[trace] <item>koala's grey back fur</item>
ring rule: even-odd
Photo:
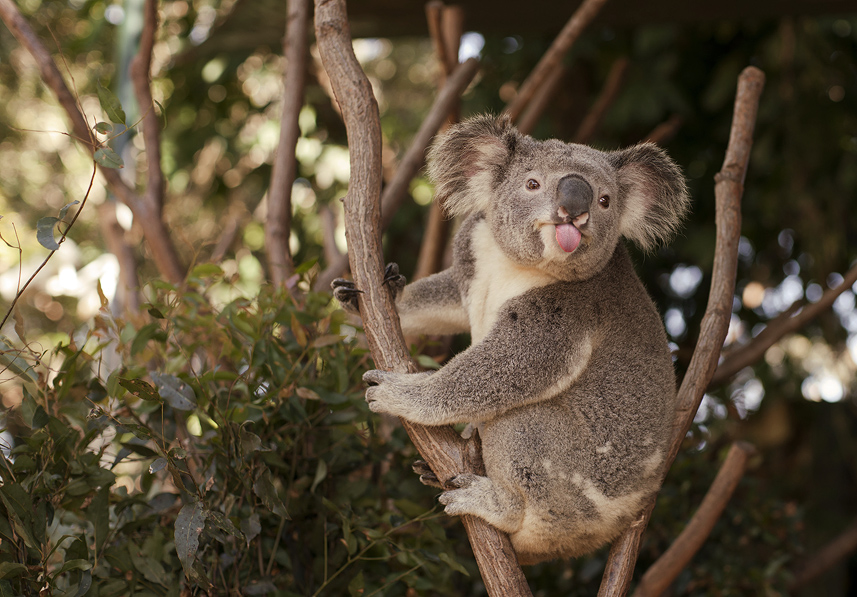
[[[453,128],[435,144],[430,156],[430,172],[449,211],[466,217],[456,237],[452,268],[405,287],[397,302],[404,332],[453,333],[471,331],[474,344],[433,374],[367,373],[369,407],[428,425],[470,422],[479,424],[487,476],[461,475],[453,480],[457,488],[440,496],[449,514],[476,514],[510,535],[522,563],[584,554],[615,538],[630,523],[657,486],[674,416],[675,378],[667,341],[657,310],[636,275],[620,235],[648,248],[674,232],[689,206],[681,170],[659,149],[649,143],[613,153],[556,141],[540,142],[517,132],[507,120],[480,117]]]

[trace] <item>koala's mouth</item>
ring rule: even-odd
[[[588,211],[574,219],[572,223],[564,223],[556,224],[556,240],[562,250],[567,253],[571,253],[575,251],[580,243],[582,235],[580,228],[584,227],[588,221],[589,217]]]

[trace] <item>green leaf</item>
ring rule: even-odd
[[[249,456],[252,452],[259,451],[262,445],[261,438],[257,435],[247,430],[246,426],[242,425],[239,429],[239,436],[242,452],[245,456]]]
[[[10,517],[16,532],[23,538],[28,547],[37,548],[38,544],[33,534],[32,524],[33,508],[32,500],[30,495],[19,483],[8,483],[0,486],[0,497]]]
[[[59,220],[63,220],[67,213],[70,208],[71,207],[80,203],[78,200],[75,200],[69,203],[68,203],[61,208],[58,216]]]
[[[82,559],[75,559],[73,560],[66,561],[60,569],[57,574],[61,574],[70,570],[88,570],[92,568],[92,564],[88,560]]]
[[[55,251],[59,249],[59,245],[54,237],[54,229],[56,225],[60,220],[56,217],[48,216],[38,220],[36,227],[37,235],[37,239],[40,244],[48,250]]]
[[[110,123],[104,122],[100,122],[95,125],[95,130],[99,133],[103,134],[107,134],[113,131],[113,127]]]
[[[151,475],[162,470],[167,466],[168,462],[166,458],[159,458],[153,461],[148,470]]]
[[[348,587],[349,595],[352,597],[358,597],[363,595],[365,586],[363,574],[361,570],[349,583]]]
[[[222,276],[223,272],[222,268],[215,264],[208,263],[198,265],[192,269],[190,276],[198,278],[207,278],[217,276]]]
[[[75,597],[82,597],[88,592],[91,587],[92,583],[92,575],[91,570],[85,570],[81,575],[81,579],[78,585],[78,589],[74,596]]]
[[[22,575],[27,574],[27,567],[23,564],[11,562],[2,562],[0,565],[0,579],[14,578]]]
[[[133,394],[144,400],[162,403],[163,401],[161,397],[153,386],[143,380],[135,379],[130,379],[120,378],[119,383],[121,386]]]
[[[97,92],[101,106],[104,111],[110,120],[114,123],[125,125],[126,120],[126,116],[122,107],[121,103],[115,95],[98,81],[97,84]]]
[[[96,150],[93,157],[96,163],[105,168],[120,169],[124,167],[124,162],[120,156],[113,150],[109,147],[102,147]]]
[[[261,527],[260,518],[258,513],[253,513],[247,518],[240,521],[240,528],[246,540],[248,548],[251,541],[261,533]]]
[[[185,411],[193,410],[196,406],[196,399],[192,388],[187,384],[175,376],[170,374],[159,374],[150,370],[149,374],[158,389],[158,392],[163,399],[175,409]]]
[[[50,420],[49,416],[41,405],[37,404],[33,397],[26,393],[21,403],[21,414],[26,424],[33,430],[40,429],[46,426]]]
[[[208,522],[209,524],[223,532],[240,539],[245,539],[242,533],[229,518],[220,512],[212,510],[213,511],[209,511]]]
[[[317,257],[302,263],[295,268],[295,274],[301,275],[309,271],[318,261]]]
[[[290,521],[290,519],[283,503],[279,497],[271,479],[271,475],[270,470],[264,469],[257,479],[253,486],[254,492],[262,501],[269,510],[278,515]]]
[[[134,356],[143,350],[150,340],[157,340],[163,343],[167,338],[165,332],[163,331],[158,323],[151,323],[142,327],[137,334],[134,339],[131,346],[131,355]]]
[[[33,369],[24,359],[20,357],[21,351],[13,347],[4,336],[0,336],[0,365],[7,368],[15,374],[23,377],[25,376],[34,382],[38,381],[38,377]]]
[[[447,564],[451,568],[469,577],[469,574],[465,567],[459,562],[450,556],[446,553],[441,553],[439,556],[440,560]]]
[[[314,492],[317,486],[326,478],[328,469],[326,462],[322,459],[319,458],[313,482],[310,488],[310,493]]]
[[[99,552],[104,545],[109,533],[109,487],[104,487],[95,493],[95,495],[85,511],[87,520],[93,525],[96,548]]]
[[[161,563],[150,556],[139,552],[134,546],[129,546],[130,556],[134,567],[148,580],[167,587],[168,581],[165,569]]]
[[[176,518],[175,529],[175,545],[177,553],[186,574],[190,577],[193,564],[199,545],[199,537],[204,528],[208,512],[200,501],[184,505]]]

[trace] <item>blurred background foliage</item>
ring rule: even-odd
[[[233,2],[163,1],[153,64],[153,96],[163,109],[163,167],[169,183],[165,217],[186,264],[204,264],[181,289],[160,282],[129,210],[116,202],[98,179],[70,236],[25,294],[3,331],[5,347],[27,348],[12,364],[7,350],[0,382],[6,429],[5,467],[30,498],[38,518],[16,521],[12,503],[3,501],[10,523],[0,529],[0,589],[31,595],[47,582],[60,594],[77,594],[90,578],[90,595],[176,594],[183,571],[172,532],[181,511],[197,502],[208,517],[188,585],[254,594],[473,595],[484,592],[460,525],[437,514],[431,489],[421,487],[407,467],[416,454],[400,429],[381,426],[362,404],[360,373],[371,365],[358,339],[326,295],[311,294],[299,307],[267,285],[264,264],[265,197],[278,138],[283,61],[280,48],[235,43],[215,27]],[[745,342],[797,299],[815,300],[840,281],[857,256],[857,17],[839,15],[771,20],[650,25],[625,30],[596,24],[579,40],[565,61],[570,72],[533,135],[571,139],[618,58],[630,59],[626,81],[591,143],[606,150],[634,143],[671,117],[682,125],[663,145],[687,172],[694,210],[681,236],[655,254],[635,254],[639,273],[661,309],[682,373],[705,307],[715,235],[713,177],[724,160],[737,75],[749,63],[767,73],[745,192],[738,281],[727,345]],[[854,289],[843,292],[829,312],[768,350],[764,359],[706,396],[685,449],[667,479],[637,568],[643,572],[684,525],[705,492],[730,442],[745,438],[761,450],[709,540],[674,587],[675,595],[782,595],[801,564],[857,516],[857,314]],[[6,306],[47,253],[35,236],[36,221],[85,195],[92,167],[88,154],[65,131],[65,118],[29,56],[3,28],[0,32],[0,235],[0,294]],[[126,72],[141,28],[142,2],[23,0],[18,4],[68,76],[91,123],[104,118],[94,89],[99,81],[118,95],[132,123],[139,118]],[[340,201],[348,186],[346,137],[314,46],[302,114],[290,244],[306,290],[324,264],[324,213],[334,214],[336,245],[345,250]],[[389,178],[435,96],[439,69],[427,37],[357,39],[353,46],[375,89],[383,120],[385,177]],[[550,43],[551,36],[518,31],[511,35],[466,33],[461,56],[479,54],[483,69],[463,96],[462,115],[500,111]],[[431,184],[419,176],[385,238],[386,258],[413,272],[432,195]],[[538,565],[526,572],[538,595],[594,595],[607,551],[583,559]],[[117,261],[104,242],[98,214],[113,209],[137,255],[147,312],[124,312]],[[857,595],[857,557],[852,556],[802,592],[806,595]],[[118,379],[136,380],[165,394],[163,375],[192,389],[189,410],[127,391]],[[140,138],[131,130],[112,141],[131,183],[145,184],[146,166]],[[254,487],[269,477],[277,499]],[[21,529],[48,525],[26,541]]]

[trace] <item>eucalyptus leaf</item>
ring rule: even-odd
[[[185,573],[190,576],[199,545],[199,537],[204,528],[208,513],[202,502],[192,502],[184,505],[176,518],[174,535],[176,551]]]
[[[101,147],[95,151],[93,158],[97,164],[105,168],[120,169],[124,167],[124,162],[120,156],[115,151],[109,147]]]
[[[98,81],[96,87],[99,100],[102,108],[108,117],[113,123],[125,125],[126,121],[126,115],[119,100],[110,90],[106,88]]]
[[[63,220],[65,217],[68,211],[71,207],[80,203],[78,200],[75,200],[69,203],[68,203],[61,208],[58,216],[59,220]]]
[[[178,410],[186,411],[193,410],[196,406],[196,399],[192,388],[177,377],[171,374],[160,374],[150,371],[149,374],[158,389],[159,395],[171,406]]]
[[[54,234],[54,228],[61,219],[51,216],[46,216],[38,220],[36,226],[36,231],[37,241],[48,250],[55,251],[59,249],[59,245],[55,239]]]
[[[257,479],[253,486],[254,492],[262,501],[269,510],[283,518],[290,519],[283,503],[279,497],[271,479],[271,474],[268,469],[264,469]]]

